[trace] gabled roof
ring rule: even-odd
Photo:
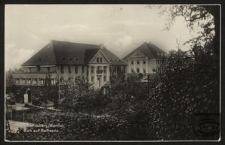
[[[155,45],[150,43],[144,43],[141,45],[126,56],[125,55],[124,59],[128,59],[134,52],[138,50],[139,51],[143,54],[150,59],[159,59],[165,57],[165,52],[163,51]],[[160,54],[164,54],[164,56],[162,55]]]
[[[108,49],[104,48],[102,49],[101,50],[107,58],[108,59],[110,64],[113,65],[126,65],[126,62],[119,58],[110,51]]]
[[[24,63],[21,65],[23,66],[46,65],[81,65],[88,64],[91,59],[95,56],[97,52],[101,49],[108,59],[112,60],[113,61],[109,63],[113,65],[115,64],[122,65],[124,64],[124,62],[104,47],[102,50],[100,45],[85,44],[69,42],[59,41],[57,41],[53,40],[49,43],[38,52],[35,54],[28,60]],[[118,61],[118,63],[114,62]]]

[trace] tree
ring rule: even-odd
[[[185,52],[181,50],[170,52],[167,65],[163,66],[165,71],[160,76],[162,84],[160,87],[160,91],[154,99],[154,97],[146,103],[146,110],[152,117],[150,117],[153,122],[154,130],[157,134],[157,139],[218,139],[218,134],[214,134],[214,136],[209,136],[209,138],[201,138],[201,136],[197,136],[195,130],[196,126],[193,122],[193,118],[198,113],[214,113],[219,114],[219,36],[219,26],[218,24],[219,20],[218,7],[211,7],[188,5],[176,5],[172,6],[168,6],[167,9],[162,8],[162,13],[169,12],[171,18],[166,28],[169,29],[176,17],[182,16],[188,23],[187,28],[188,26],[191,30],[195,30],[193,26],[199,23],[201,28],[204,30],[199,37],[191,39],[187,43],[191,44],[190,50]],[[199,22],[204,19],[208,19],[207,23],[203,24]],[[218,116],[213,119],[218,120]]]
[[[14,69],[8,69],[10,70],[6,71],[6,89],[7,93],[8,93],[13,91],[14,81],[13,77],[13,73],[15,73],[16,69],[12,70]]]

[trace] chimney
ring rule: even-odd
[[[99,45],[101,49],[105,48],[104,44],[99,44]]]

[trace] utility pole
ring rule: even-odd
[[[60,101],[60,96],[61,92],[60,87],[60,78],[58,81],[59,92],[58,90],[59,94],[59,99]]]
[[[148,83],[148,96],[149,94],[149,88],[150,84],[149,83],[150,75],[148,73],[147,77]]]

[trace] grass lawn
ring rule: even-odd
[[[30,108],[26,110],[14,110],[11,112],[7,112],[6,114],[9,120],[11,120],[25,122],[35,123],[35,119],[39,118],[37,117],[40,116],[46,113],[51,113],[56,112],[52,110],[48,110],[43,108],[32,107],[28,107]]]

